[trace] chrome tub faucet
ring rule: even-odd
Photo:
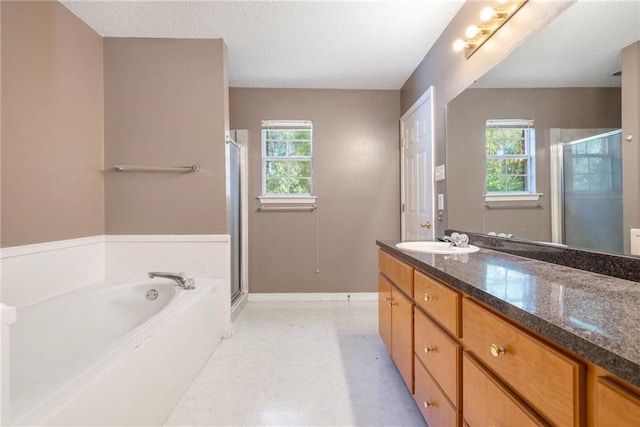
[[[186,277],[185,273],[179,273],[157,272],[149,272],[147,276],[152,279],[156,277],[161,278],[165,278],[173,280],[181,287],[188,290],[195,289],[195,279]]]

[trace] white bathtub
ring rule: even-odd
[[[44,424],[57,425],[157,425],[163,422],[221,339],[221,319],[218,308],[222,286],[218,281],[199,279],[195,290],[184,290],[168,279],[154,279],[143,282],[103,283],[94,285],[18,310],[16,323],[10,327],[9,424],[24,425]],[[151,288],[159,292],[155,300],[146,299],[146,294]]]

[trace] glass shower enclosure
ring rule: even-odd
[[[556,150],[561,158],[561,176],[562,243],[575,247],[600,251],[619,253],[623,253],[623,230],[621,130],[616,130],[561,144],[561,150]]]

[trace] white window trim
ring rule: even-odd
[[[300,204],[315,204],[316,197],[314,196],[315,190],[315,186],[313,146],[313,124],[312,120],[262,120],[261,141],[262,172],[261,195],[257,197],[261,204],[270,203],[299,205]],[[265,156],[266,150],[266,141],[264,137],[265,130],[264,126],[266,122],[277,122],[281,125],[295,127],[304,124],[309,124],[311,131],[311,156],[297,157],[286,157],[285,161],[306,160],[311,160],[311,193],[298,195],[292,194],[267,194],[266,189],[266,168],[267,156]]]
[[[483,195],[486,202],[499,201],[538,201],[543,194],[541,193],[530,193],[527,192],[523,193],[497,193],[493,194],[491,193]]]
[[[298,196],[292,196],[268,195],[266,196],[259,196],[257,197],[260,203],[264,205],[274,204],[305,205],[311,205],[315,204],[317,200],[317,196],[310,196],[306,195]]]

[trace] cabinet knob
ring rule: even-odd
[[[432,352],[435,352],[435,348],[433,348],[427,345],[428,346],[424,346],[424,353],[428,354]]]
[[[384,297],[384,301],[390,301],[391,299],[391,297],[387,296],[388,297]]]
[[[429,302],[427,301],[431,301],[433,300],[433,296],[427,293],[425,293],[424,296],[424,301]]]
[[[433,402],[425,401],[424,400],[423,405],[426,408],[424,409],[428,409],[436,405]]]
[[[506,348],[502,346],[499,346],[495,344],[492,344],[490,348],[490,350],[491,354],[495,357],[506,354],[507,352]]]
[[[398,302],[396,302],[390,301],[389,303],[389,307],[390,306],[398,305]]]

